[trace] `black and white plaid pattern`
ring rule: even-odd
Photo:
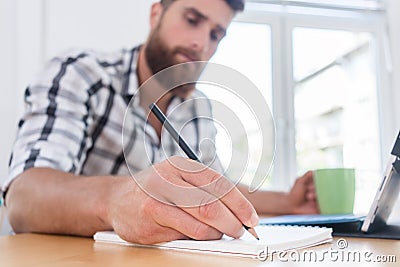
[[[129,175],[128,164],[132,173],[139,171],[172,155],[185,155],[165,130],[161,134],[161,145],[153,128],[146,124],[146,115],[138,102],[138,79],[136,71],[140,46],[129,50],[123,50],[116,53],[102,54],[93,51],[73,52],[54,58],[46,68],[26,90],[25,95],[26,110],[19,124],[19,129],[10,160],[9,176],[3,186],[4,192],[15,177],[31,167],[48,167],[72,173],[86,175]],[[211,117],[211,105],[201,92],[195,91],[191,97],[185,100],[174,97],[167,111],[167,116],[179,130],[183,126],[181,134],[193,149],[199,153],[199,144],[205,137],[215,141],[216,129],[211,119],[201,119]],[[215,146],[209,145],[201,148],[202,161],[217,170],[222,171],[219,160],[215,158]],[[125,113],[132,97],[134,97],[133,108],[126,113],[127,124],[123,127]],[[121,140],[124,131],[124,145]]]

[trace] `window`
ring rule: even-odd
[[[272,177],[265,183],[264,188],[288,189],[295,178],[310,169],[330,167],[354,167],[357,171],[357,190],[355,212],[365,212],[373,198],[389,149],[393,138],[382,119],[391,115],[387,108],[386,79],[384,9],[379,1],[266,1],[247,2],[246,10],[232,23],[227,36],[211,61],[229,66],[241,72],[255,83],[266,99],[273,113],[276,127],[276,151]],[[222,140],[217,140],[218,153],[225,163],[229,161],[229,153],[226,153],[226,145],[219,145]],[[225,97],[203,88],[207,94],[220,99]],[[260,148],[258,144],[249,144],[255,151]]]
[[[218,51],[210,62],[221,64],[228,66],[238,71],[250,79],[258,88],[271,108],[272,102],[271,41],[271,33],[270,26],[266,24],[248,23],[234,22],[228,30],[227,36],[221,41]],[[244,154],[247,152],[253,156],[249,158],[247,169],[249,170],[242,179],[242,182],[250,184],[260,161],[261,151],[260,152],[258,126],[243,100],[232,94],[223,88],[213,85],[199,84],[198,88],[204,92],[211,99],[217,101],[224,100],[224,105],[235,112],[246,129],[247,138],[243,136],[238,138],[233,138],[232,133],[228,133],[217,122],[216,125],[218,131],[216,139],[217,152],[225,169],[231,163],[232,149],[239,150],[235,153]],[[234,176],[241,175],[243,170],[237,170],[234,163],[229,169],[228,176]],[[272,158],[263,160],[260,162],[265,162],[265,168],[269,168]],[[242,156],[247,159],[247,154]],[[248,146],[244,144],[248,140]],[[253,63],[258,61],[258,65]]]
[[[373,46],[374,38],[372,34],[364,32],[357,32],[295,27],[293,31],[293,58],[294,94],[295,140],[297,169],[303,171],[310,169],[323,168],[348,167],[356,169],[358,190],[373,196],[375,182],[381,171],[380,160],[377,85]],[[359,201],[359,205],[366,205],[365,201]]]

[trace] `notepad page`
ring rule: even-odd
[[[151,245],[144,245],[147,247],[153,247],[166,249],[181,250],[203,253],[214,253],[237,256],[256,257],[260,250],[264,250],[268,247],[268,252],[289,250],[309,247],[328,242],[332,240],[332,229],[328,228],[297,226],[277,226],[256,226],[255,228],[261,240],[256,240],[251,234],[247,232],[239,239],[235,239],[225,236],[219,240],[209,240],[205,241],[189,240],[178,240]],[[128,242],[121,239],[115,232],[98,232],[94,235],[94,239],[99,242],[108,242],[126,245],[143,246],[138,244]]]

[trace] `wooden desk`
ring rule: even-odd
[[[192,267],[201,266],[227,266],[231,267],[240,266],[352,266],[368,267],[373,266],[400,266],[400,241],[388,240],[364,239],[347,238],[348,248],[344,251],[359,251],[363,254],[368,252],[372,253],[371,260],[375,259],[379,255],[392,255],[396,258],[396,262],[388,263],[369,263],[362,259],[358,262],[337,261],[333,262],[328,259],[318,263],[288,261],[283,263],[276,258],[273,262],[269,261],[263,262],[256,259],[249,259],[212,255],[202,255],[193,253],[161,250],[148,248],[130,247],[112,244],[96,243],[90,238],[32,234],[20,234],[20,235],[0,237],[0,266],[4,267],[13,266],[38,266],[42,267],[51,266],[111,266],[116,267],[131,266],[188,266]],[[306,250],[313,250],[322,255],[324,251],[334,250],[339,251],[336,245],[337,238],[330,244],[325,244]],[[304,252],[303,249],[297,252]]]

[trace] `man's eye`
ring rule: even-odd
[[[188,17],[187,19],[186,17],[186,19],[189,24],[194,26],[198,24],[198,20],[197,19]]]
[[[218,35],[212,32],[211,31],[210,38],[211,36],[211,40],[216,41],[218,41]]]
[[[211,40],[216,41],[220,41],[222,38],[220,34],[219,34],[215,31],[211,31],[210,36]]]

